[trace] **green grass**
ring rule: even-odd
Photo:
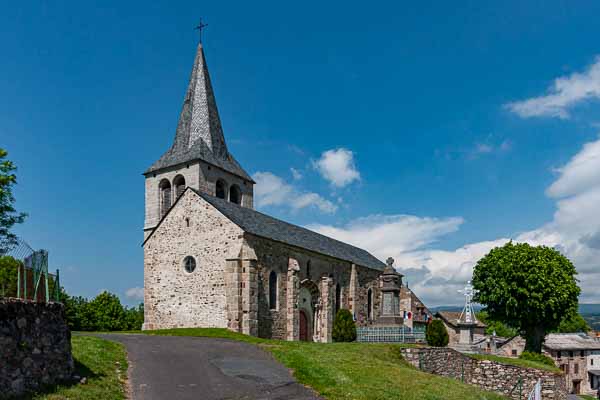
[[[72,340],[72,350],[76,368],[75,374],[87,379],[87,384],[61,385],[49,388],[42,394],[36,394],[30,398],[37,400],[65,400],[69,399],[86,400],[118,400],[125,399],[124,381],[127,375],[127,362],[126,355],[123,345],[94,337],[73,335]]]
[[[563,373],[558,367],[552,366],[539,362],[524,359],[503,357],[493,355],[471,354],[466,354],[470,357],[481,360],[488,360],[497,362],[521,367],[538,369],[558,373]]]
[[[588,395],[578,395],[579,398],[583,400],[597,400],[597,397],[592,396]]]
[[[262,339],[231,332],[224,329],[174,329],[168,330],[137,332],[153,335],[194,336],[233,339],[255,344],[272,353],[276,359],[292,370],[295,377],[299,382],[311,387],[329,400],[382,400],[387,399],[410,400],[496,400],[505,398],[496,394],[483,391],[455,380],[424,373],[407,364],[400,355],[400,348],[409,346],[385,344],[349,343],[313,343],[281,341]]]

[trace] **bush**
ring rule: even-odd
[[[520,359],[537,362],[540,363],[554,367],[556,366],[552,358],[542,354],[530,352],[528,351],[524,351],[519,357]]]
[[[335,342],[351,342],[355,341],[357,336],[356,327],[354,322],[353,317],[350,311],[346,309],[340,309],[337,313],[334,323],[333,328],[332,337]]]
[[[0,297],[17,297],[18,268],[21,266],[21,262],[12,257],[8,256],[0,256]]]
[[[440,347],[444,347],[448,345],[449,341],[449,336],[447,331],[442,321],[440,320],[434,320],[427,325],[426,334],[426,341],[429,346]]]

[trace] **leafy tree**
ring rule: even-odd
[[[6,159],[7,153],[4,149],[0,148],[0,255],[5,254],[15,246],[17,242],[17,236],[9,230],[16,224],[21,223],[26,219],[26,214],[22,213],[17,213],[13,204],[15,201],[12,191],[13,187],[17,182],[14,172],[16,168],[12,162]]]
[[[449,336],[445,326],[441,320],[432,320],[427,326],[425,335],[426,339],[428,345],[438,347],[444,347],[448,345],[449,341]]]
[[[17,270],[21,264],[21,262],[12,257],[8,256],[0,256],[0,297],[16,297],[17,293],[18,274]]]
[[[334,322],[333,328],[332,337],[335,342],[352,342],[356,340],[357,334],[355,323],[352,315],[350,311],[346,309],[340,309],[337,313]]]
[[[519,357],[521,359],[537,362],[550,366],[555,367],[556,365],[553,359],[545,355],[538,353],[533,353],[528,351],[524,351]]]
[[[588,324],[582,316],[578,313],[576,314],[569,315],[562,320],[556,331],[560,333],[568,333],[587,332],[591,330],[590,326]]]
[[[119,298],[115,295],[105,291],[98,295],[83,308],[83,314],[82,316],[85,321],[90,320],[90,325],[92,325],[94,330],[103,331],[117,331],[127,329],[126,314],[124,309],[120,302]]]
[[[486,306],[486,310],[492,320],[499,321],[516,328],[526,338],[526,350],[540,354],[545,335],[558,328],[564,316],[576,313],[580,291],[575,277],[577,273],[572,263],[557,251],[545,246],[532,247],[528,244],[514,244],[510,241],[506,246],[494,248],[478,262],[474,269],[473,284],[478,292],[473,299]]]
[[[516,336],[518,334],[517,330],[507,325],[500,321],[492,320],[489,316],[486,311],[481,311],[476,314],[478,320],[486,325],[485,335],[491,335],[495,332],[497,336],[509,338]]]
[[[144,306],[142,302],[138,307],[125,308],[126,318],[126,330],[141,330],[144,320]]]

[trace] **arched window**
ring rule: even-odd
[[[216,197],[223,199],[226,199],[226,184],[223,180],[219,179],[216,183],[216,188],[215,193]]]
[[[372,320],[373,318],[373,293],[372,289],[370,289],[368,290],[367,299],[367,318],[368,320]]]
[[[337,313],[341,307],[342,301],[342,295],[341,288],[339,284],[336,284],[335,306],[335,312]]]
[[[160,216],[163,217],[171,207],[171,184],[167,179],[163,179],[159,184],[160,200]]]
[[[277,294],[278,290],[277,285],[278,284],[277,279],[277,275],[275,271],[271,271],[271,272],[269,276],[269,306],[271,310],[277,309]]]
[[[184,268],[186,272],[191,273],[195,270],[196,266],[196,262],[194,258],[191,256],[186,256],[183,263],[184,264]]]
[[[179,176],[176,176],[173,182],[173,185],[175,189],[176,198],[177,198],[182,195],[186,187],[186,183],[185,178],[181,175],[177,175]]]
[[[229,198],[230,202],[237,204],[241,204],[242,196],[241,191],[238,185],[232,185],[230,189]]]

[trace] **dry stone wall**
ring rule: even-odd
[[[65,320],[63,305],[58,303],[38,303],[25,300],[0,298],[0,399],[4,396],[17,396],[29,391],[34,391],[42,386],[56,383],[70,379],[73,372],[74,365],[71,353],[71,335]]]
[[[460,380],[485,390],[499,393],[513,399],[524,398],[534,387],[538,379],[542,379],[542,400],[567,400],[567,393],[564,374],[530,368],[525,368],[488,360],[480,360],[472,358],[449,348],[443,348],[421,347],[400,349],[404,359],[414,366],[426,372]],[[518,388],[514,389],[520,379],[522,379],[522,397]]]

